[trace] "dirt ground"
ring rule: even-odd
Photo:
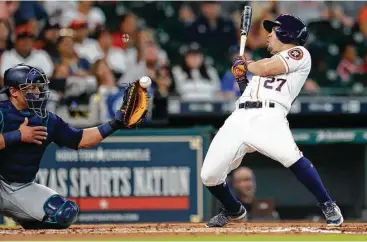
[[[34,240],[90,240],[127,239],[131,238],[147,239],[156,237],[175,236],[181,235],[192,236],[223,234],[237,235],[268,234],[286,235],[293,234],[318,234],[322,233],[329,234],[363,234],[367,235],[367,223],[345,223],[342,227],[336,228],[327,227],[325,224],[317,223],[284,222],[280,223],[233,223],[228,225],[224,228],[206,228],[205,224],[201,223],[147,224],[101,225],[76,225],[66,230],[27,230],[17,227],[0,229],[0,240],[21,240],[25,241]]]

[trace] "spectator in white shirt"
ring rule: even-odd
[[[72,21],[68,26],[72,29],[73,29],[75,34],[74,36],[75,46],[75,50],[79,57],[81,57],[87,59],[90,64],[92,64],[96,61],[101,58],[103,58],[103,54],[100,49],[96,40],[89,38],[88,37],[89,33],[88,24],[86,19],[78,18]]]
[[[64,8],[64,12],[61,17],[61,22],[62,22],[66,25],[75,19],[86,19],[86,20],[88,24],[88,28],[93,32],[95,28],[100,25],[104,25],[106,21],[106,18],[103,11],[98,7],[94,6],[94,1],[78,1],[78,2],[75,7],[70,8],[65,11],[65,9]]]
[[[212,100],[216,98],[219,92],[220,88],[220,79],[218,74],[215,68],[204,63],[204,57],[199,47],[194,45],[192,45],[185,53],[184,60],[183,64],[173,67],[172,72],[177,92],[179,93],[182,99],[187,100]]]
[[[95,37],[98,42],[100,50],[103,54],[103,58],[108,66],[113,72],[114,75],[117,80],[119,78],[125,73],[126,69],[126,57],[123,50],[120,48],[114,47],[112,44],[112,38],[111,34],[109,30],[103,27],[97,27],[95,33]]]
[[[40,68],[42,68],[47,76],[51,76],[54,69],[54,65],[49,55],[43,50],[39,50],[33,49],[33,45],[35,37],[32,31],[28,25],[21,25],[16,28],[15,33],[16,37],[13,49],[4,52],[1,58],[1,68],[0,66],[1,77],[3,77],[5,70],[14,66],[18,64],[22,63],[34,66]]]

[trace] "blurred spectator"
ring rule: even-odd
[[[7,51],[7,41],[9,37],[9,29],[6,21],[0,19],[0,58],[1,56],[6,49]]]
[[[179,61],[180,57],[179,49],[185,42],[183,35],[191,25],[196,19],[195,14],[192,9],[188,4],[182,4],[178,11],[178,15],[174,15],[174,16],[165,20],[159,27],[157,31],[158,33],[158,38],[159,42],[165,50],[170,55],[170,61],[176,63]]]
[[[197,42],[204,48],[205,46],[204,53],[216,59],[226,58],[225,57],[227,53],[228,47],[238,43],[236,32],[233,22],[224,18],[220,16],[221,11],[221,7],[219,2],[215,1],[207,1],[201,3],[201,15],[190,27],[186,36],[188,43]]]
[[[32,30],[28,25],[22,25],[17,27],[15,33],[16,37],[15,41],[14,48],[8,51],[5,51],[2,56],[0,61],[1,65],[0,70],[2,77],[4,74],[5,70],[14,66],[18,64],[23,63],[37,67],[43,69],[46,75],[51,76],[53,72],[54,68],[53,62],[48,54],[43,50],[39,50],[33,49],[33,45],[35,36]]]
[[[367,52],[365,52],[363,56],[363,60],[361,61],[363,61],[360,67],[360,71],[364,74],[367,74]]]
[[[257,48],[266,48],[267,43],[267,39],[268,33],[263,26],[263,21],[267,19],[274,19],[274,17],[272,13],[272,11],[274,7],[274,2],[251,2],[252,9],[253,9],[251,26],[246,44],[246,47],[253,50]],[[240,29],[240,24],[239,22],[236,26]]]
[[[13,29],[15,25],[14,20],[14,14],[17,10],[19,8],[20,2],[21,1],[1,1],[0,4],[0,19],[4,20],[4,21],[8,22],[8,24],[12,26],[12,30]]]
[[[332,16],[337,19],[341,21],[345,26],[352,27],[355,23],[357,19],[355,18],[357,17],[360,10],[365,4],[365,2],[361,1],[333,1],[329,3],[331,6],[332,12]]]
[[[80,17],[79,19],[79,17],[73,20],[72,20],[69,26],[70,28],[74,30],[74,35],[75,47],[74,45],[75,50],[78,55],[79,56],[84,58],[88,60],[88,62],[92,64],[97,60],[104,57],[100,50],[97,41],[88,37],[89,33],[87,20],[84,18]]]
[[[104,59],[108,66],[113,72],[114,75],[117,79],[121,77],[124,72],[125,74],[126,68],[126,55],[125,57],[124,52],[121,48],[117,48],[112,45],[112,38],[111,34],[106,28],[102,27],[98,27],[95,32],[95,37],[98,42],[100,50],[103,54]]]
[[[146,75],[153,79],[157,78],[156,77],[156,70],[162,66],[167,65],[168,61],[166,52],[157,45],[154,38],[154,31],[150,29],[146,29],[139,32],[137,44],[133,47],[131,47],[125,50],[126,72],[120,79],[119,84],[128,83],[135,80],[139,78],[143,75]]]
[[[246,167],[240,167],[233,171],[232,178],[232,185],[239,201],[243,204],[246,209],[248,213],[246,219],[254,220],[257,219],[263,219],[278,220],[279,216],[278,212],[274,209],[274,203],[271,199],[265,200],[267,199],[255,199],[256,187],[256,183],[255,176],[253,172],[250,168]]]
[[[166,66],[159,68],[156,75],[156,79],[152,81],[154,81],[154,89],[153,98],[154,96],[153,102],[152,119],[155,120],[164,120],[168,118],[168,112],[167,108],[168,98],[174,91],[172,80],[169,69],[167,66]]]
[[[20,2],[18,1],[1,1],[0,4],[0,19],[6,22],[8,27],[9,32],[9,36],[7,42],[7,46],[8,48],[12,48],[13,47],[14,35],[15,27],[14,14],[18,8]]]
[[[356,50],[354,46],[349,44],[345,46],[343,51],[342,58],[337,68],[337,72],[343,82],[348,83],[350,80],[351,75],[355,74],[360,72],[360,70],[358,62],[358,58]]]
[[[192,24],[196,19],[196,18],[195,14],[190,6],[186,4],[182,4],[179,10],[178,14],[178,18],[180,22],[187,26]]]
[[[63,14],[72,9],[76,9],[78,5],[78,1],[42,1],[42,3],[47,13],[48,13],[49,21],[58,23],[63,26],[61,27],[67,27],[63,25],[62,20]]]
[[[156,46],[158,53],[157,52],[158,58],[158,63],[156,63],[160,66],[166,65],[169,62],[167,54],[156,42],[155,35],[155,31],[152,29],[145,29],[140,32],[140,37],[143,45],[149,45],[151,44]]]
[[[8,40],[9,36],[9,31],[8,26],[6,21],[0,19],[0,61],[1,61],[1,57],[3,54],[7,49]],[[3,85],[3,80],[0,76],[0,86]],[[1,66],[1,62],[0,63]]]
[[[91,73],[91,68],[90,64],[86,59],[79,57],[75,51],[72,31],[64,30],[60,32],[60,36],[57,42],[57,48],[59,56],[55,64],[56,65],[53,79],[59,80],[63,80],[66,86],[64,96],[70,109],[68,110],[72,116],[79,112],[83,113],[82,118],[87,115],[87,110],[75,112],[75,110],[79,104],[89,104],[90,95],[96,91],[97,84],[96,79]]]
[[[218,93],[220,88],[220,80],[217,72],[215,68],[211,66],[204,64],[204,56],[200,48],[195,45],[191,45],[185,53],[183,63],[180,65],[173,67],[172,71],[176,89],[179,94],[183,99],[198,100],[208,100],[215,99]]]
[[[111,90],[115,90],[116,88],[116,83],[115,78],[112,72],[104,59],[100,59],[95,62],[92,68],[92,72],[93,74],[96,78],[97,82],[97,86],[100,87],[102,86],[107,88]]]
[[[63,77],[66,78],[69,76],[75,76],[84,77],[89,75],[90,67],[90,63],[84,58],[80,58],[77,54],[74,49],[74,43],[72,35],[62,35],[58,38],[57,43],[58,59],[56,60],[55,77],[59,78]]]
[[[40,20],[47,19],[47,13],[41,3],[36,1],[20,1],[20,3],[19,7],[15,13],[14,12],[14,17],[16,25],[27,23],[28,23],[29,26],[33,34],[38,35],[38,21]]]
[[[298,17],[307,24],[308,23],[316,21],[320,21],[320,19],[329,19],[329,11],[328,7],[324,1],[279,1],[278,4],[278,8],[280,13],[288,13],[294,15]]]
[[[310,78],[308,79],[307,79],[303,87],[302,91],[308,94],[315,94],[319,93],[321,89],[320,88],[319,83],[318,85],[317,81],[314,80]],[[327,80],[326,78],[325,81]]]
[[[124,15],[123,15],[120,22],[119,31],[112,34],[113,41],[113,45],[120,48],[124,49],[129,47],[134,46],[137,44],[138,32],[139,32],[137,24],[137,16],[132,13],[128,13]]]
[[[47,22],[45,26],[42,30],[40,34],[40,39],[35,43],[34,47],[38,49],[42,49],[46,51],[54,61],[57,57],[58,54],[56,46],[56,43],[58,39],[60,30],[60,24],[56,23]]]
[[[244,167],[239,167],[233,172],[232,179],[232,185],[237,195],[237,197],[241,203],[245,206],[245,208],[249,211],[251,210],[251,206],[255,197],[256,189],[256,184],[255,177],[253,172],[250,168]]]
[[[99,26],[104,25],[106,21],[106,18],[103,12],[99,7],[93,6],[94,5],[94,1],[79,1],[78,5],[76,8],[72,8],[65,11],[63,15],[61,20],[64,25],[64,26],[68,26],[73,20],[78,19],[85,19],[87,23],[87,27],[89,28],[92,33],[96,27]]]
[[[359,14],[358,15],[358,22],[359,30],[366,38],[367,36],[367,4],[365,4],[360,10]]]

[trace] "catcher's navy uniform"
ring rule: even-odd
[[[85,146],[82,142],[84,130],[73,128],[56,115],[46,111],[46,105],[49,95],[48,85],[49,81],[43,71],[28,65],[21,64],[7,70],[4,74],[4,86],[0,91],[0,93],[7,93],[12,99],[0,102],[0,132],[2,139],[0,153],[0,214],[11,217],[27,229],[60,229],[69,227],[76,219],[79,209],[77,204],[59,195],[51,189],[34,182],[40,163],[43,154],[48,145],[53,142],[60,146],[76,149],[81,146],[88,147],[96,144],[119,129],[133,127],[140,123],[145,116],[148,108],[148,98],[146,90],[140,86],[137,80],[126,88],[123,102],[114,119],[96,127],[99,132],[86,133],[86,139],[98,140]],[[47,128],[47,134],[43,132],[32,133],[32,140],[28,141],[28,131],[33,130],[43,130],[43,126]],[[28,107],[21,111],[16,108],[13,103]],[[28,122],[22,126],[27,118]],[[28,128],[24,128],[27,123]]]
[[[10,86],[19,86],[20,90],[36,83],[40,89],[40,93],[34,96],[26,94],[25,99],[29,108],[22,111],[17,110],[10,100],[0,101],[0,132],[3,136],[5,141],[7,135],[19,129],[20,125],[28,118],[28,126],[42,126],[47,127],[47,138],[41,145],[32,143],[19,143],[10,145],[6,145],[4,149],[0,150],[0,214],[11,217],[25,228],[33,229],[48,228],[60,229],[69,227],[76,219],[79,209],[75,203],[59,195],[51,189],[33,182],[39,169],[41,159],[44,152],[48,145],[53,142],[60,146],[65,146],[76,150],[83,136],[83,130],[74,129],[66,123],[59,117],[45,110],[45,106],[48,96],[48,79],[41,70],[25,65],[21,65],[10,69],[5,73],[5,85],[0,92],[8,92]]]

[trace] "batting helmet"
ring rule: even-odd
[[[5,71],[4,76],[4,85],[0,91],[0,93],[9,93],[9,88],[12,87],[16,88],[22,91],[25,99],[27,103],[29,109],[34,111],[36,115],[37,115],[43,118],[46,117],[46,106],[49,96],[49,81],[45,73],[40,69],[24,64],[20,64]]]
[[[292,15],[288,14],[282,14],[277,17],[275,21],[269,20],[265,20],[263,23],[264,28],[270,33],[274,27],[279,26],[275,31],[277,38],[283,43],[294,43],[302,46],[306,43],[308,36],[308,30],[306,26],[302,21],[302,20]]]

